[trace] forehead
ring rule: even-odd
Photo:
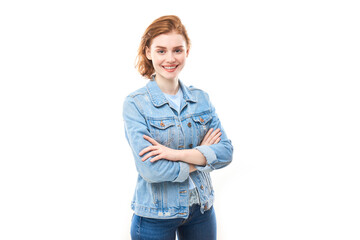
[[[162,47],[171,48],[177,46],[181,46],[185,47],[186,45],[186,43],[184,37],[180,34],[173,32],[172,33],[164,34],[162,34],[152,39],[151,45],[150,47],[152,48],[160,46]]]

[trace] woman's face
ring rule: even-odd
[[[179,74],[183,68],[185,64],[188,54],[188,50],[186,47],[186,42],[183,36],[174,32],[167,34],[162,34],[154,38],[151,43],[150,48],[146,47],[146,55],[149,60],[152,60],[152,63],[155,70],[157,80],[177,80]]]

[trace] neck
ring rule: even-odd
[[[162,92],[167,94],[174,95],[178,92],[179,88],[179,83],[178,78],[174,79],[165,79],[161,78],[156,75],[155,78],[155,80],[157,83]]]

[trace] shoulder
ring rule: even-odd
[[[146,86],[144,86],[132,92],[126,96],[123,102],[123,110],[124,114],[126,114],[133,111],[134,110],[141,112],[143,112],[143,109],[142,102],[144,102],[144,99],[148,98],[147,90]]]
[[[198,88],[191,85],[188,87],[186,87],[186,88],[188,92],[190,96],[191,94],[191,99],[193,99],[195,103],[194,103],[198,108],[199,109],[213,109],[213,104],[212,106],[211,100],[208,93],[205,91],[199,88]]]
[[[134,91],[129,94],[128,94],[126,98],[133,98],[140,97],[147,94],[147,90],[145,85],[144,87],[142,87]]]
[[[209,100],[209,96],[207,92],[199,88],[195,87],[191,85],[188,88],[189,92],[195,97],[196,97],[196,99],[201,101],[202,100],[210,101]]]
[[[133,103],[140,103],[144,101],[144,100],[148,98],[148,92],[146,86],[144,86],[132,92],[125,97],[124,104]]]

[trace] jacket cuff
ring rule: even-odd
[[[216,160],[217,158],[215,153],[209,146],[203,145],[204,146],[199,146],[194,149],[196,149],[202,153],[206,159],[207,162],[205,166],[196,166],[196,168],[200,171],[206,172],[210,172],[214,170],[215,169],[212,165]]]
[[[189,173],[190,169],[189,164],[188,164],[184,162],[180,162],[179,160],[178,164],[179,163],[180,170],[178,175],[176,179],[172,181],[175,182],[183,182],[189,177]]]

